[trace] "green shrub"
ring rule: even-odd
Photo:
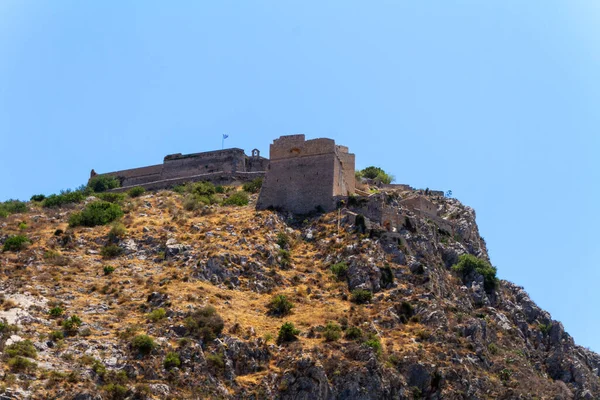
[[[240,191],[232,194],[226,199],[223,201],[223,205],[228,205],[243,206],[248,205],[249,201],[249,197],[247,193],[242,191]]]
[[[211,196],[215,194],[216,193],[216,189],[214,184],[210,182],[197,182],[190,185],[189,190],[192,193],[202,196]]]
[[[43,201],[46,197],[46,196],[42,194],[38,194],[36,195],[32,195],[30,199],[32,201],[39,202]]]
[[[328,322],[323,333],[326,342],[336,341],[340,339],[342,330],[340,326],[337,324],[333,322]]]
[[[154,340],[150,336],[143,334],[139,334],[141,335],[136,335],[133,339],[131,344],[132,348],[142,355],[146,355],[150,353],[156,346]]]
[[[341,281],[346,279],[348,270],[349,268],[347,263],[345,262],[338,262],[340,263],[332,264],[330,267],[331,272],[334,274],[337,280]]]
[[[289,247],[290,243],[290,239],[288,235],[285,233],[281,232],[277,234],[277,242],[278,246],[282,249],[286,249]]]
[[[130,189],[129,189],[127,193],[128,193],[129,197],[134,198],[138,197],[145,193],[146,189],[140,186],[138,186]]]
[[[373,337],[368,340],[364,342],[365,345],[372,348],[378,356],[382,354],[382,345],[379,339],[375,337]]]
[[[372,299],[373,295],[371,291],[363,289],[356,289],[352,291],[351,297],[351,301],[357,304],[363,304],[368,302]]]
[[[492,355],[496,355],[499,351],[499,349],[497,345],[493,343],[491,343],[488,345],[488,349],[489,351]]]
[[[217,185],[215,188],[215,192],[219,194],[221,194],[225,193],[226,190],[224,186],[220,185]]]
[[[22,340],[24,341],[17,342],[5,347],[4,350],[5,355],[9,357],[14,357],[19,356],[31,358],[37,358],[37,351],[33,344],[30,340]]]
[[[29,239],[23,235],[15,235],[13,236],[9,236],[5,241],[3,247],[3,251],[12,251],[16,252],[21,250],[25,248],[28,243],[30,243]]]
[[[199,209],[207,205],[213,204],[216,200],[211,196],[206,196],[194,194],[187,194],[184,199],[183,204],[183,208],[188,211],[194,211]]]
[[[201,339],[205,342],[213,341],[218,335],[220,335],[224,327],[224,321],[213,306],[207,306],[194,311],[189,317],[187,317],[184,322],[191,335]]]
[[[382,169],[378,167],[370,166],[358,172],[357,175],[358,177],[362,177],[370,179],[378,180],[385,184],[389,184],[395,180],[394,176],[387,173]]]
[[[103,267],[104,276],[105,275],[109,275],[111,274],[115,271],[115,267],[107,265]]]
[[[49,315],[54,318],[56,318],[62,316],[64,312],[64,308],[63,310],[60,306],[55,306],[49,310]]]
[[[544,336],[550,335],[549,334],[550,332],[553,324],[549,323],[547,324],[539,324],[538,327]]]
[[[289,251],[283,249],[279,249],[278,254],[279,263],[282,268],[288,268],[291,264],[291,255]]]
[[[225,366],[223,355],[219,353],[215,354],[208,354],[206,357],[207,362],[215,369],[222,372],[224,370]]]
[[[64,339],[64,333],[61,331],[52,331],[49,335],[49,336],[51,340],[56,342],[56,341]]]
[[[4,210],[5,213],[8,214],[24,213],[28,211],[28,208],[26,203],[18,200],[12,200],[12,199],[6,201],[2,203],[0,203],[0,209]]]
[[[34,371],[37,367],[36,363],[31,361],[26,358],[19,356],[8,359],[7,364],[12,372],[30,372]]]
[[[165,318],[166,316],[166,312],[164,308],[159,308],[152,311],[147,315],[148,319],[152,321],[153,322],[157,322]]]
[[[348,328],[345,332],[345,338],[349,340],[361,340],[363,336],[363,333],[361,329],[355,326],[353,326]]]
[[[300,333],[291,322],[286,322],[281,326],[278,334],[277,343],[279,344],[293,341],[297,340],[297,335]]]
[[[4,319],[4,321],[0,320],[0,335],[3,335],[9,333],[14,333],[18,331],[18,327],[15,325],[8,324]]]
[[[394,283],[394,276],[393,271],[390,266],[387,264],[380,269],[381,273],[380,284],[381,282],[382,287],[388,287]]]
[[[105,201],[112,203],[118,204],[123,202],[125,198],[125,194],[121,193],[109,192],[105,192],[107,193],[96,193],[95,196],[100,199],[100,200]]]
[[[412,316],[413,318],[414,312],[414,308],[410,303],[406,301],[402,301],[400,305],[396,305],[396,310],[402,323],[408,323]]]
[[[172,368],[179,367],[181,364],[180,357],[178,353],[172,352],[168,352],[163,361],[163,364],[164,368],[168,370]]]
[[[113,400],[123,400],[127,398],[128,393],[128,389],[124,386],[119,384],[113,383],[108,383],[101,388],[106,392],[107,396],[108,394],[108,399]]]
[[[122,223],[118,222],[114,222],[111,227],[111,229],[108,234],[108,237],[110,241],[115,242],[122,238],[126,235],[127,231],[125,227]]]
[[[105,225],[119,218],[124,214],[120,207],[116,204],[104,201],[97,201],[87,205],[81,212],[71,214],[69,218],[69,224],[71,227],[78,226],[84,226],[91,227],[99,225]]]
[[[107,175],[97,175],[89,180],[87,187],[88,187],[97,193],[104,192],[108,190],[120,187],[120,183],[119,179],[113,176]]]
[[[69,318],[63,321],[62,325],[63,329],[67,335],[72,336],[76,335],[82,323],[81,319],[78,316],[74,315]]]
[[[45,199],[42,203],[42,207],[61,207],[67,204],[74,204],[82,202],[85,198],[85,194],[80,191],[72,191],[68,190],[64,191],[57,195],[53,194],[45,198]]]
[[[109,245],[103,247],[100,252],[103,257],[107,259],[111,258],[115,258],[123,253],[123,249],[117,245],[113,244],[109,244]]]
[[[277,295],[273,297],[268,305],[269,313],[273,315],[279,316],[283,316],[289,314],[291,310],[294,306],[287,298],[285,295]]]
[[[474,271],[482,275],[484,279],[484,287],[486,291],[491,292],[496,288],[498,281],[496,275],[497,269],[484,260],[480,259],[473,255],[469,254],[464,254],[459,257],[459,261],[456,265],[452,266],[452,270],[460,274],[463,279],[472,272]]]
[[[258,193],[261,189],[263,182],[263,178],[259,177],[250,182],[246,183],[243,185],[243,189],[245,192],[252,193]]]

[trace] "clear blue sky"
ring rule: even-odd
[[[309,138],[332,137],[356,153],[358,168],[376,164],[396,175],[397,182],[453,192],[460,200],[476,209],[480,228],[501,277],[523,285],[537,303],[562,322],[578,343],[600,351],[599,239],[600,125],[600,4],[597,0],[481,1],[270,1],[157,2],[147,1],[49,1],[1,0],[0,11],[0,200],[52,193],[85,183],[92,168],[102,172],[159,163],[166,154],[213,150],[221,147],[221,135],[228,132],[227,146],[267,151],[271,140],[283,134],[305,133]]]

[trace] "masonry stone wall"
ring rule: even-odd
[[[257,205],[257,209],[275,208],[294,212],[300,214],[305,214],[320,208],[328,211],[336,208],[337,196],[347,196],[354,193],[355,188],[354,161],[354,155],[348,153],[348,149],[342,146],[336,146],[334,141],[330,139],[315,139],[306,141],[304,134],[278,137],[270,146],[270,161]]]
[[[253,155],[249,158],[242,149],[233,148],[223,150],[190,154],[174,154],[166,156],[162,164],[107,173],[102,175],[116,176],[121,182],[121,190],[136,186],[141,186],[147,189],[160,189],[191,181],[205,180],[217,183],[224,183],[243,182],[263,176],[270,160],[260,157],[258,150],[253,150]],[[91,177],[96,175],[92,169]]]

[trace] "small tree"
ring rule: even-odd
[[[169,352],[165,357],[163,364],[164,368],[168,370],[177,367],[179,367],[181,363],[179,354],[174,352]]]
[[[486,261],[470,254],[464,254],[459,257],[459,261],[456,265],[452,266],[452,270],[456,272],[462,276],[463,280],[473,271],[483,276],[484,280],[484,287],[487,292],[493,292],[497,285],[498,279],[496,276],[497,269]]]
[[[277,295],[273,297],[268,305],[269,313],[273,315],[279,316],[283,316],[289,314],[294,306],[287,298],[285,295]]]
[[[370,166],[360,171],[359,172],[359,176],[370,179],[377,180],[385,184],[389,184],[395,180],[394,176],[387,173],[383,169],[374,166]]]
[[[300,333],[291,322],[285,322],[281,327],[278,334],[277,343],[280,344],[297,340],[297,335]]]
[[[371,291],[363,289],[356,289],[352,291],[351,297],[351,301],[357,304],[362,304],[366,303],[372,299],[373,295]]]
[[[328,322],[325,328],[323,335],[325,339],[328,342],[340,340],[342,328],[337,324],[333,322]]]
[[[112,189],[120,187],[120,182],[118,178],[108,175],[98,175],[90,179],[87,186],[93,190],[93,191],[98,193],[106,191]]]
[[[133,339],[131,344],[133,349],[139,352],[140,354],[145,355],[149,354],[155,347],[156,345],[153,339],[149,336],[144,334],[139,334],[141,335],[136,335]]]
[[[194,311],[191,315],[185,319],[185,325],[190,333],[206,342],[214,340],[219,335],[220,335],[224,327],[224,321],[213,306],[207,306]]]

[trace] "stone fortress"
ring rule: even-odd
[[[117,177],[122,186],[112,191],[125,191],[132,187],[141,186],[149,190],[164,189],[189,182],[208,181],[217,184],[237,184],[250,181],[259,177],[264,179],[257,203],[257,209],[272,209],[291,212],[297,214],[305,214],[317,211],[331,211],[343,205],[344,213],[352,219],[359,214],[390,231],[400,230],[410,215],[417,214],[426,216],[448,230],[452,229],[446,221],[439,217],[436,205],[430,200],[431,196],[443,196],[443,191],[417,191],[408,185],[376,183],[382,193],[402,193],[401,199],[393,206],[372,194],[359,189],[355,177],[355,157],[346,146],[336,145],[335,140],[324,138],[306,140],[304,134],[283,136],[274,140],[270,147],[270,159],[262,157],[256,148],[247,156],[242,149],[236,148],[183,155],[175,154],[166,156],[162,164],[101,174]],[[98,175],[92,170],[90,179]]]

